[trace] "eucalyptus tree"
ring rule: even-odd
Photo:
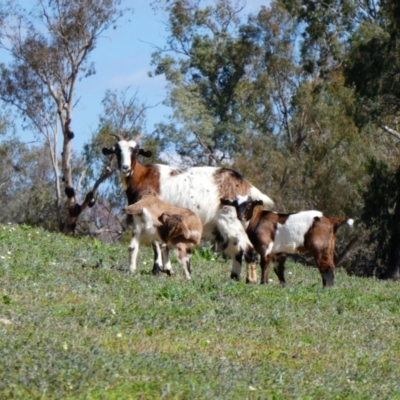
[[[382,277],[387,278],[400,278],[400,167],[399,159],[400,153],[400,130],[398,126],[398,122],[400,115],[400,37],[399,33],[400,25],[400,6],[397,0],[387,0],[379,3],[379,7],[374,20],[366,20],[361,23],[351,37],[348,56],[345,65],[347,84],[353,87],[357,95],[357,100],[355,111],[357,121],[361,126],[371,124],[375,126],[391,138],[384,159],[385,167],[377,156],[370,164],[371,181],[365,194],[366,206],[364,213],[364,220],[371,233],[371,238],[376,238],[377,244],[376,257],[385,264],[386,270]],[[396,188],[395,192],[385,189],[389,187]],[[375,210],[370,206],[375,204]],[[383,169],[386,173],[382,174]]]
[[[263,104],[270,108],[269,123],[262,119],[255,125],[243,146],[244,151],[234,160],[236,167],[254,180],[262,189],[264,179],[266,189],[281,208],[287,211],[295,211],[306,208],[316,208],[332,214],[347,212],[354,212],[359,209],[362,198],[353,182],[361,179],[363,167],[369,150],[358,136],[356,127],[351,117],[347,116],[347,109],[353,100],[352,90],[344,87],[344,77],[332,58],[327,65],[317,64],[311,69],[308,58],[305,63],[301,48],[304,30],[304,24],[292,16],[280,2],[273,2],[270,6],[261,8],[259,12],[251,17],[246,25],[241,27],[252,39],[253,43],[258,49],[258,56],[254,60],[252,75],[252,96],[253,102],[251,119],[258,122],[257,115],[262,116]],[[336,193],[339,188],[341,195],[339,200]]]
[[[52,185],[52,171],[50,165],[47,161],[48,154],[48,149],[42,145],[27,145],[14,136],[5,138],[0,143],[0,201],[1,205],[0,214],[0,221],[3,223],[25,223],[30,225],[46,227],[46,229],[53,230],[58,228],[55,210],[55,194]]]
[[[61,229],[66,232],[73,232],[79,215],[85,208],[94,204],[99,184],[109,175],[111,171],[104,171],[84,198],[83,202],[79,204],[73,173],[72,156],[72,140],[76,134],[73,130],[73,109],[77,101],[75,91],[79,79],[87,77],[95,73],[94,65],[89,62],[89,56],[98,44],[100,36],[109,28],[113,27],[125,11],[120,6],[122,0],[37,0],[31,10],[26,10],[14,2],[1,2],[1,13],[4,17],[1,27],[0,47],[3,51],[7,51],[11,61],[1,67],[0,97],[3,101],[16,108],[24,119],[26,126],[46,142],[54,175],[54,185],[57,201],[57,216]],[[68,216],[64,215],[63,187],[68,209]],[[62,149],[60,163],[58,153],[59,145]]]
[[[355,123],[346,113],[353,100],[353,91],[345,87],[338,57],[345,49],[332,38],[329,43],[338,45],[331,53],[325,54],[324,40],[313,44],[312,48],[303,46],[306,24],[287,10],[281,1],[274,2],[250,16],[240,15],[240,6],[221,1],[212,6],[200,8],[205,2],[183,1],[168,1],[166,7],[170,17],[168,25],[169,34],[167,46],[154,54],[155,73],[165,74],[170,89],[168,100],[174,111],[173,124],[161,126],[162,132],[175,143],[180,156],[190,156],[191,161],[207,163],[227,161],[275,200],[279,208],[288,211],[296,211],[306,208],[317,208],[331,214],[360,212],[362,197],[357,190],[365,182],[362,171],[370,150],[358,135]],[[237,16],[234,24],[221,23],[221,16]],[[230,28],[214,29],[215,21],[220,23],[216,25]],[[235,9],[237,13],[221,12],[217,11]],[[220,110],[230,111],[223,115]]]
[[[322,67],[321,72],[336,70],[342,73],[345,80],[344,84],[353,92],[352,99],[348,104],[347,113],[351,115],[359,130],[360,135],[371,148],[370,159],[365,162],[366,167],[365,171],[370,175],[370,182],[360,191],[363,195],[365,203],[362,218],[376,249],[374,257],[385,265],[386,271],[384,277],[400,277],[400,253],[398,243],[400,236],[400,184],[396,195],[387,187],[393,188],[399,180],[398,166],[400,133],[398,127],[400,104],[399,82],[400,78],[400,43],[399,39],[400,17],[400,6],[398,0],[355,0],[314,2],[309,0],[280,0],[291,14],[303,24],[302,41],[301,46],[303,63],[308,68]],[[387,240],[387,231],[391,229],[391,239]]]
[[[240,27],[244,2],[221,0],[213,2],[202,2],[194,0],[177,0],[175,1],[159,1],[168,15],[167,29],[168,34],[166,46],[153,54],[152,63],[154,67],[154,74],[164,74],[168,84],[168,97],[166,103],[174,109],[171,124],[159,124],[159,132],[161,136],[173,142],[175,148],[169,149],[170,153],[176,152],[183,163],[212,165],[231,162],[234,155],[241,147],[241,137],[248,132],[249,121],[244,116],[245,100],[241,97],[246,95],[247,76],[252,66],[252,60],[257,50],[249,39],[245,32],[241,32]]]

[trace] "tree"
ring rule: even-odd
[[[244,4],[222,0],[217,0],[213,5],[201,7],[199,1],[191,0],[177,0],[165,3],[164,9],[170,14],[167,26],[169,33],[166,47],[154,53],[152,63],[155,67],[154,74],[164,74],[167,80],[169,92],[167,103],[174,111],[171,125],[160,124],[158,128],[161,136],[174,143],[174,148],[183,163],[212,165],[231,162],[233,156],[240,148],[240,139],[247,131],[248,121],[243,117],[241,96],[246,90],[246,77],[256,50],[244,32],[240,32],[240,15]]]
[[[302,41],[301,45],[303,66],[309,70],[319,67],[321,78],[334,69],[342,72],[345,79],[344,83],[352,92],[353,101],[347,105],[347,114],[351,115],[358,128],[360,136],[374,148],[374,153],[367,157],[365,170],[371,174],[367,192],[362,191],[365,203],[362,218],[370,233],[369,244],[374,243],[376,260],[385,258],[387,270],[383,277],[398,277],[400,270],[400,256],[397,239],[400,235],[400,213],[396,204],[395,209],[386,207],[400,197],[389,191],[379,190],[389,182],[395,182],[394,173],[378,184],[376,178],[381,170],[395,171],[394,160],[398,160],[399,153],[397,143],[400,136],[397,127],[400,108],[399,82],[400,78],[399,49],[400,6],[397,0],[347,0],[343,1],[329,0],[322,2],[317,2],[306,0],[280,0],[291,14],[303,24]],[[392,227],[392,240],[386,240],[388,226]],[[375,210],[370,210],[370,204],[376,204]],[[371,165],[380,166],[373,169]],[[388,138],[381,137],[388,134]]]
[[[191,160],[197,163],[226,163],[234,166],[256,185],[274,198],[280,208],[295,211],[301,208],[319,207],[329,212],[338,213],[353,207],[351,177],[359,175],[363,159],[359,157],[357,148],[348,145],[355,140],[356,129],[352,120],[346,116],[346,108],[352,103],[352,91],[345,88],[342,72],[332,68],[325,71],[319,64],[310,70],[304,63],[300,49],[303,25],[289,14],[277,1],[269,7],[261,7],[260,11],[246,20],[239,18],[240,8],[236,8],[235,25],[230,18],[223,25],[217,11],[224,10],[223,16],[232,16],[231,8],[221,1],[213,7],[200,8],[199,2],[175,1],[168,3],[170,36],[165,50],[172,50],[173,57],[161,50],[155,54],[156,72],[165,74],[170,84],[169,101],[175,111],[174,120],[184,127],[178,131],[176,124],[162,126],[162,131],[177,147],[179,156],[192,155]],[[226,109],[229,104],[229,124],[234,127],[223,131],[218,111]],[[224,78],[235,71],[233,65],[243,72],[233,86],[224,86],[229,80]],[[339,184],[350,194],[342,197],[342,201],[331,201],[335,196],[334,188]],[[234,45],[242,50],[240,63],[233,63],[233,53],[225,50]],[[219,154],[211,152],[218,147],[210,145],[212,136],[218,142]],[[209,31],[213,25],[231,27],[224,31],[216,29]],[[351,171],[349,179],[343,179],[343,173]],[[232,96],[222,96],[231,87]],[[213,85],[213,78],[217,80],[218,85]]]
[[[383,181],[391,180],[396,186],[396,195],[391,191],[384,191],[382,201],[378,204],[375,213],[385,216],[382,223],[370,232],[378,237],[387,236],[387,227],[390,227],[390,238],[383,248],[387,250],[385,255],[386,269],[381,278],[400,278],[400,253],[399,249],[400,227],[400,171],[398,161],[399,154],[398,147],[400,136],[398,125],[398,119],[400,115],[400,38],[399,34],[400,22],[400,8],[398,2],[393,0],[388,0],[381,3],[378,11],[375,20],[366,20],[362,22],[352,36],[344,70],[348,85],[353,87],[357,95],[357,102],[355,110],[357,121],[360,126],[372,124],[385,133],[391,136],[391,149],[387,151],[386,162],[393,173]],[[372,190],[366,194],[367,204],[372,202],[378,193]],[[391,203],[394,208],[388,215],[385,205]],[[370,224],[370,215],[366,207],[365,213],[366,223]],[[394,161],[390,156],[394,149],[398,149]],[[377,251],[377,257],[382,258],[381,246]],[[374,174],[369,188],[373,188],[374,179]]]
[[[358,190],[364,180],[364,164],[369,154],[370,150],[359,136],[355,124],[346,111],[354,102],[352,90],[344,87],[344,79],[340,69],[332,61],[330,68],[316,65],[313,69],[306,68],[300,49],[304,26],[293,18],[279,2],[273,2],[269,8],[261,8],[258,14],[251,17],[247,25],[240,28],[251,36],[259,55],[253,67],[252,88],[252,98],[257,100],[252,103],[247,102],[250,118],[254,121],[258,121],[256,115],[262,116],[262,104],[272,104],[269,120],[270,124],[255,124],[243,145],[244,151],[237,155],[234,165],[259,186],[271,194],[281,210],[292,211],[314,208],[322,210],[330,215],[338,215],[346,213],[355,217],[361,205],[362,197]],[[338,189],[341,194],[339,200],[337,195]]]
[[[87,59],[97,45],[99,37],[104,31],[113,26],[125,11],[119,8],[121,0],[50,0],[46,2],[39,0],[33,10],[29,12],[15,4],[2,2],[1,11],[5,17],[1,29],[0,48],[7,51],[11,57],[11,61],[7,66],[2,65],[1,71],[0,96],[3,101],[16,108],[24,119],[27,127],[45,140],[54,175],[54,185],[57,202],[56,210],[60,228],[68,234],[74,231],[78,217],[85,208],[93,206],[99,185],[110,175],[110,171],[104,171],[86,195],[83,202],[79,203],[73,175],[72,156],[72,146],[71,142],[75,135],[72,128],[73,109],[76,103],[75,90],[79,77],[88,77],[95,72],[94,66]],[[68,216],[63,216],[62,185],[67,198]],[[59,129],[62,134],[61,166],[58,159],[59,140]]]
[[[43,146],[29,146],[21,142],[15,137],[5,138],[0,144],[0,201],[1,205],[0,214],[0,221],[4,223],[26,223],[33,226],[41,226],[51,230],[57,229],[57,223],[55,209],[55,195],[53,190],[52,181],[53,176],[52,171],[48,162],[48,149]]]

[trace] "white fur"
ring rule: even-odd
[[[133,226],[134,234],[138,236],[139,240],[141,240],[143,236],[151,240],[159,240],[159,236],[151,214],[146,208],[143,208],[143,213],[140,215],[134,215],[133,218],[134,222]]]
[[[216,220],[216,226],[218,230],[223,238],[223,246],[224,248],[223,253],[227,256],[231,257],[232,261],[232,273],[239,277],[241,273],[241,265],[235,258],[236,255],[242,251],[253,247],[241,223],[237,218],[235,207],[229,206],[222,206],[218,212]]]
[[[129,167],[130,170],[131,162],[131,148],[135,148],[137,146],[137,142],[133,140],[127,141],[123,140],[118,142],[119,146],[121,150],[121,168],[125,166]]]
[[[148,240],[153,240],[159,243],[162,242],[159,236],[155,225],[153,219],[151,212],[144,207],[142,214],[133,215],[133,234],[131,242],[129,246],[130,260],[130,264],[129,269],[131,273],[135,273],[137,266],[137,258],[140,244],[145,236]]]
[[[127,189],[126,177],[130,176],[131,171],[130,166],[131,168],[131,148],[135,148],[137,146],[137,142],[133,140],[127,141],[123,140],[118,142],[119,146],[121,150],[121,183],[123,190]],[[122,167],[126,167],[125,171]]]
[[[192,167],[179,174],[171,176],[171,172],[177,169],[164,165],[157,165],[160,172],[160,198],[168,203],[181,207],[188,208],[200,217],[204,228],[204,236],[210,236],[215,228],[216,224],[216,219],[220,209],[220,198],[218,186],[214,181],[214,174],[220,168],[214,167]],[[272,200],[253,186],[249,192],[253,199],[260,199],[270,208],[273,204]],[[226,227],[226,233],[228,233],[230,227]]]
[[[273,245],[274,243],[273,242],[269,243],[269,244],[265,253],[265,255],[267,255],[271,254],[271,253],[273,249]]]
[[[241,223],[237,218],[235,208],[231,206],[223,206],[218,213],[216,225],[219,231],[223,237],[225,243],[228,243],[228,246],[224,252],[226,255],[233,256],[237,254],[239,250],[245,249],[249,247],[253,247]]]
[[[266,195],[258,190],[256,187],[252,186],[250,189],[250,196],[251,196],[253,200],[262,200],[263,202],[263,206],[259,207],[266,210],[272,210],[270,209],[274,208],[274,202]]]
[[[272,253],[274,254],[282,252],[283,253],[294,253],[297,247],[304,246],[304,236],[311,226],[315,217],[322,217],[322,212],[318,211],[304,211],[290,215],[283,225],[278,224],[275,237]]]
[[[238,205],[240,205],[245,202],[249,199],[249,196],[248,195],[242,196],[241,195],[237,195],[236,200],[237,198]]]
[[[202,222],[205,232],[208,237],[215,225],[214,220],[220,206],[220,199],[217,185],[214,183],[213,178],[216,168],[212,167],[196,167],[190,168],[179,174],[171,176],[171,172],[177,169],[162,165],[158,165],[160,173],[160,198],[166,202],[172,204],[189,209],[199,216]]]

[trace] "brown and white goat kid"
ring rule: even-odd
[[[322,212],[313,210],[289,214],[285,214],[262,210],[256,207],[262,205],[262,201],[253,199],[249,196],[237,196],[235,200],[221,199],[221,204],[235,206],[238,218],[244,225],[249,239],[260,256],[261,276],[261,284],[268,283],[269,266],[271,259],[275,260],[274,270],[282,286],[286,284],[284,275],[286,255],[297,253],[311,253],[321,274],[323,286],[334,286],[334,266],[335,234],[338,228],[344,224],[353,225],[353,219],[342,217],[325,217]]]
[[[203,225],[204,236],[216,241],[230,243],[227,239],[235,239],[230,233],[230,224],[218,224],[218,220],[221,216],[221,209],[220,198],[235,198],[239,195],[244,196],[250,196],[255,199],[261,200],[266,207],[273,208],[272,200],[247,181],[237,172],[228,168],[208,167],[175,168],[170,166],[159,164],[144,165],[138,160],[139,155],[148,156],[152,154],[140,148],[138,142],[139,138],[129,140],[117,135],[118,140],[112,148],[103,148],[103,155],[116,154],[121,175],[122,186],[126,193],[129,204],[133,204],[139,200],[146,194],[152,194],[158,196],[161,200],[178,207],[188,208],[198,215]],[[248,264],[252,262],[247,255],[246,248],[237,248],[229,255],[232,260],[231,278],[240,279],[242,260],[243,256]],[[171,266],[168,261],[164,261],[158,246],[153,246],[155,253],[155,259],[152,273],[157,274],[162,266],[167,273]]]
[[[140,244],[144,238],[152,241],[156,240],[157,242],[166,244],[168,248],[173,247],[182,266],[187,279],[191,279],[191,270],[190,266],[191,248],[200,243],[203,229],[200,219],[193,212],[188,209],[173,206],[164,202],[157,197],[152,195],[146,195],[134,204],[124,207],[123,210],[126,214],[133,215],[133,234],[131,242],[129,246],[130,260],[130,264],[129,268],[131,273],[136,272],[136,262]]]

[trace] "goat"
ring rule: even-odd
[[[198,216],[188,209],[176,207],[164,202],[154,195],[145,195],[137,202],[131,205],[124,207],[123,210],[126,214],[133,215],[133,234],[131,242],[129,246],[130,260],[130,264],[129,269],[132,274],[136,271],[136,261],[141,241],[145,238],[166,244],[168,252],[169,245],[175,249],[177,256],[183,267],[186,279],[191,279],[190,256],[190,252],[191,248],[199,244],[201,239],[203,227]]]
[[[268,283],[269,264],[272,258],[275,262],[274,270],[282,286],[286,284],[284,273],[287,254],[302,253],[311,253],[321,274],[323,286],[334,286],[334,262],[335,234],[338,228],[344,224],[353,225],[353,219],[345,217],[326,217],[322,212],[313,210],[287,214],[277,213],[257,208],[263,205],[262,200],[254,200],[249,196],[237,196],[234,200],[228,199],[221,199],[221,204],[235,207],[238,219],[243,223],[247,234],[256,251],[260,255],[261,277],[261,284]]]
[[[224,255],[231,258],[237,257],[237,261],[240,262],[243,254],[248,263],[246,281],[248,283],[255,283],[257,279],[256,273],[254,249],[241,223],[238,219],[235,211],[232,207],[226,206],[222,206],[218,213],[218,216],[216,220],[217,231],[219,232],[218,242]]]
[[[202,223],[204,236],[220,242],[222,238],[230,238],[229,225],[217,224],[221,209],[220,198],[234,198],[238,195],[247,196],[260,200],[268,207],[273,207],[273,201],[266,195],[262,193],[236,171],[228,168],[204,166],[200,167],[178,168],[160,164],[153,164],[143,165],[138,158],[139,154],[148,157],[152,154],[140,148],[138,142],[140,137],[129,140],[115,134],[118,140],[112,148],[103,148],[103,155],[116,154],[121,176],[121,184],[127,196],[128,204],[133,204],[146,194],[152,194],[158,196],[161,200],[178,207],[188,208],[198,215]],[[239,280],[241,272],[241,266],[243,255],[247,263],[252,263],[245,248],[237,248],[235,254],[228,255],[232,260],[231,278]],[[171,270],[169,262],[162,259],[158,246],[153,245],[155,256],[152,274],[158,274],[162,265],[167,272]]]

